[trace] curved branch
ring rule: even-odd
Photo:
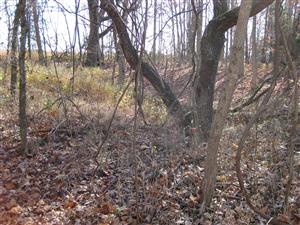
[[[286,225],[287,223],[276,218],[273,218],[267,215],[257,208],[252,202],[249,195],[248,194],[244,184],[244,181],[242,177],[242,173],[240,165],[241,163],[241,154],[246,140],[250,133],[251,128],[258,119],[262,114],[268,107],[268,103],[271,97],[276,85],[276,82],[281,73],[279,70],[279,72],[275,74],[272,82],[267,93],[264,97],[258,109],[256,114],[252,117],[246,126],[241,138],[240,139],[238,145],[236,156],[236,172],[240,188],[245,198],[246,202],[251,209],[260,216],[265,219],[269,221],[269,223],[277,225]]]
[[[241,7],[237,7],[233,9],[224,13],[221,15],[215,18],[210,22],[215,23],[216,23],[216,27],[217,25],[219,31],[222,32],[226,32],[227,30],[237,24],[238,15],[240,8]],[[251,17],[257,14],[275,1],[273,0],[253,0],[252,7],[250,14],[250,18]]]

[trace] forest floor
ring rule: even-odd
[[[60,77],[37,66],[33,66],[28,78],[28,117],[29,125],[28,136],[29,146],[32,152],[30,157],[21,156],[18,152],[19,148],[17,101],[10,98],[6,86],[0,85],[0,224],[102,224],[225,224],[264,224],[268,222],[257,216],[247,205],[241,193],[235,172],[235,156],[237,144],[246,123],[252,114],[255,106],[249,106],[237,113],[232,113],[228,116],[220,147],[217,187],[210,209],[200,218],[199,209],[202,195],[201,184],[204,175],[205,149],[201,148],[181,137],[171,119],[166,120],[166,112],[156,93],[151,88],[149,84],[145,84],[146,95],[144,109],[147,125],[138,117],[135,129],[133,90],[132,86],[121,103],[109,131],[108,126],[116,103],[122,92],[120,88],[110,84],[111,71],[87,70],[78,71],[76,79],[74,96],[69,96],[68,76],[64,77],[61,74],[71,74],[71,69],[60,68]],[[300,177],[296,170],[287,209],[283,213],[283,204],[288,170],[287,163],[286,130],[280,117],[268,115],[256,125],[247,141],[242,157],[242,167],[247,190],[254,204],[271,217],[276,216],[291,224],[300,224]],[[165,77],[178,95],[189,78],[189,67],[166,70]],[[241,79],[235,94],[233,106],[238,106],[249,97],[251,73]],[[224,73],[221,69],[218,76],[217,93],[222,90]],[[189,105],[190,87],[179,99]],[[262,68],[259,73],[262,80],[270,70],[266,68]],[[272,115],[276,115],[282,108],[273,109]],[[99,147],[106,138],[103,146]]]

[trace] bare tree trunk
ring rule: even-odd
[[[192,17],[193,15],[192,8],[192,4],[190,0],[187,5],[187,10],[190,12],[187,12],[186,19],[186,37],[187,41],[186,39],[187,45],[187,55],[190,55],[191,45],[191,39],[190,41],[191,37],[192,29],[191,31],[192,25],[191,26],[192,21]]]
[[[26,43],[26,36],[28,27],[27,26],[25,8],[26,10],[26,0],[20,0],[19,3],[20,8],[19,15],[21,19],[21,32],[20,43],[19,64],[20,75],[19,86],[19,119],[20,127],[21,149],[21,153],[26,155],[29,153],[27,143],[27,125],[26,104],[26,70],[25,61],[26,47],[25,49]]]
[[[287,7],[286,13],[286,17],[287,31],[289,31],[289,33],[292,29],[293,25],[293,2],[295,1],[291,0],[286,0],[286,9]],[[298,2],[299,4],[299,1]]]
[[[39,63],[43,65],[45,64],[45,59],[42,47],[42,45],[40,33],[39,20],[39,16],[37,6],[37,0],[31,0],[31,5],[32,9],[33,17],[35,32],[36,41],[38,49],[38,51]]]
[[[233,44],[233,33],[235,28],[233,26],[230,30],[230,47],[229,47],[231,51],[231,48]],[[235,6],[235,0],[231,0],[230,3],[230,9],[233,9]]]
[[[173,53],[173,62],[175,62],[176,58],[176,45],[175,30],[175,21],[174,17],[171,18],[172,30],[172,37]],[[173,2],[171,1],[169,1],[171,11],[171,15],[174,15]]]
[[[198,24],[199,26],[197,32],[197,49],[196,53],[197,51],[198,60],[201,61],[200,55],[201,49],[201,43],[202,33],[203,17],[203,0],[199,0],[198,5],[200,12],[199,10],[198,20]]]
[[[120,85],[124,84],[125,76],[125,64],[124,55],[119,41],[117,37],[117,31],[115,27],[114,28],[113,33],[114,43],[115,41],[116,56],[116,60],[118,64],[118,78],[117,82],[119,86]]]
[[[44,19],[43,19],[42,20],[42,32],[43,40],[44,52],[45,62],[45,66],[46,66],[48,65],[47,56],[46,39],[45,35],[46,23]],[[43,17],[43,16],[42,14],[42,19]]]
[[[267,32],[268,25],[267,27],[268,23],[268,17],[269,7],[268,7],[265,13],[266,13],[265,15],[265,19],[264,34],[262,47],[261,52],[261,63],[266,63],[267,61],[266,50],[267,46],[268,30]]]
[[[78,42],[79,52],[79,58],[78,60],[81,64],[82,56],[82,48],[81,44],[80,31],[78,21],[79,21],[78,18],[78,13],[80,4],[80,0],[75,0],[75,20],[76,26],[75,30],[76,34],[74,35],[77,35]]]
[[[298,84],[300,72],[297,73],[297,68],[292,58],[291,52],[288,45],[287,39],[280,25],[280,12],[276,12],[277,16],[279,17],[277,23],[277,30],[275,26],[275,31],[280,32],[285,51],[289,69],[294,81],[294,87],[293,94],[291,100],[290,112],[291,118],[291,123],[289,131],[288,144],[288,177],[286,187],[284,202],[284,209],[286,213],[289,209],[289,196],[292,188],[292,184],[294,177],[294,166],[295,152],[298,148],[296,146],[299,142],[299,131],[300,131],[299,127],[300,123],[299,116],[299,86]],[[280,8],[280,1],[278,0],[278,8]]]
[[[118,60],[117,59],[119,69],[118,82],[119,85],[124,84],[125,79],[126,65],[125,57],[121,46],[120,41],[118,41],[117,44],[118,48],[118,52],[115,54],[117,54]],[[128,0],[124,0],[123,2],[123,6],[124,10],[122,17],[124,22],[127,23],[128,19],[128,13],[127,9],[128,7]],[[117,37],[117,32],[115,29],[115,34]]]
[[[177,16],[179,17],[178,22],[179,28],[178,32],[179,34],[179,38],[178,42],[179,50],[180,61],[183,62],[184,60],[185,49],[183,43],[184,34],[183,29],[183,24],[184,22],[182,18],[182,15],[180,12],[182,11],[181,4],[181,0],[179,0],[178,3],[179,3],[178,6],[179,6],[178,13],[180,13],[180,14]]]
[[[187,58],[187,53],[186,38],[187,30],[186,26],[187,24],[187,20],[186,18],[187,14],[185,13],[183,15],[183,19],[182,30],[183,28],[182,35],[182,49],[184,50],[183,55],[183,57]],[[187,2],[185,1],[183,1],[183,11],[185,12],[187,10]]]
[[[201,42],[201,52],[200,50],[201,63],[199,69],[197,72],[193,88],[194,94],[193,93],[194,98],[195,114],[196,126],[199,134],[199,140],[206,142],[208,139],[210,129],[213,116],[213,103],[214,93],[215,79],[218,67],[221,52],[225,42],[224,32],[220,32],[215,25],[217,24],[212,21],[210,21],[205,30],[202,37]],[[223,1],[222,3],[215,1],[214,4],[214,19],[220,15],[227,11],[227,4]]]
[[[31,61],[32,57],[31,44],[31,12],[29,8],[28,8],[26,13],[27,17],[27,24],[28,28],[27,37],[27,44],[28,48],[27,46],[28,57]]]
[[[195,29],[196,16],[195,13],[193,13],[189,16],[188,21],[189,19],[188,24],[188,30],[187,34],[188,44],[187,54],[189,59],[193,58],[192,57],[193,51],[192,53],[193,49],[194,43],[191,42],[196,41],[193,38],[193,32]],[[198,43],[197,41],[197,45],[198,47]]]
[[[99,34],[99,0],[88,0],[89,15],[90,23],[90,29],[88,41],[87,50],[87,55],[86,57],[85,66],[89,66],[93,67],[101,65],[100,64],[100,55]]]
[[[154,0],[154,15],[153,30],[153,41],[152,56],[152,60],[155,65],[156,63],[156,32],[157,16],[157,0]]]
[[[219,102],[215,118],[212,125],[211,134],[208,141],[207,158],[205,174],[203,185],[203,190],[204,196],[203,201],[201,205],[201,209],[202,213],[207,205],[209,205],[212,199],[215,187],[217,168],[218,148],[226,118],[226,116],[229,111],[230,106],[238,78],[241,76],[240,64],[243,64],[243,47],[246,34],[246,28],[251,9],[252,3],[251,1],[243,0],[240,9],[237,24],[234,40],[231,53],[229,66],[228,71],[226,77],[226,85],[225,90],[222,94]]]
[[[256,86],[257,82],[257,72],[258,68],[257,63],[257,50],[256,33],[256,16],[253,17],[252,28],[252,61],[252,74],[251,87],[253,90]]]
[[[6,58],[4,66],[4,76],[3,81],[6,81],[7,69],[9,64],[10,64],[9,60],[10,62],[10,50],[12,34],[11,27],[11,23],[10,14],[8,10],[7,0],[5,0],[4,4],[5,10],[6,16],[7,14],[7,22],[8,30],[7,41]]]
[[[225,52],[225,57],[224,55],[225,59],[225,67],[227,70],[228,63],[229,49],[229,36],[230,32],[228,30],[226,33],[226,37]]]
[[[19,2],[16,7],[13,24],[12,38],[11,45],[11,80],[10,87],[11,95],[14,96],[15,96],[16,92],[17,76],[17,71],[18,63],[17,54],[18,36],[18,29],[20,22],[20,7]]]
[[[176,30],[177,31],[176,34],[177,38],[176,47],[176,51],[177,61],[178,59],[180,63],[181,61],[181,53],[180,36],[181,36],[180,32],[179,23],[178,16],[179,15],[175,16],[175,20]],[[178,13],[177,10],[177,1],[174,1],[174,4],[172,1],[172,4],[174,8],[174,14],[172,15],[176,15]]]
[[[245,62],[247,64],[251,63],[250,62],[249,52],[248,39],[248,35],[246,31],[246,36],[244,48]],[[246,26],[246,27],[248,31],[248,26]]]
[[[159,22],[158,20],[159,26],[158,25],[159,29],[160,32],[158,36],[158,40],[159,44],[158,43],[159,52],[160,54],[164,52],[162,51],[163,47],[163,44],[162,46],[163,40],[163,34],[162,25],[163,27],[162,21],[163,15],[161,11],[163,7],[163,1],[161,1],[159,5],[160,5],[159,8],[160,11],[159,16]]]

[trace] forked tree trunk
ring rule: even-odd
[[[209,205],[212,199],[215,187],[216,178],[217,170],[217,165],[218,149],[222,133],[226,118],[227,113],[229,112],[230,106],[236,86],[238,79],[241,75],[240,64],[244,64],[243,55],[243,47],[246,35],[246,30],[248,19],[250,14],[251,6],[251,1],[243,0],[240,9],[235,34],[234,41],[230,55],[230,59],[228,71],[227,70],[225,85],[226,83],[225,89],[220,98],[215,118],[213,122],[211,131],[210,136],[208,140],[208,149],[207,160],[205,169],[205,175],[203,185],[203,201],[201,205],[202,212],[204,211],[205,207]]]
[[[194,88],[194,98],[196,109],[195,116],[200,139],[206,142],[208,139],[213,116],[213,105],[215,81],[221,52],[225,41],[225,32],[236,24],[240,6],[226,12],[227,9],[225,1],[214,0],[214,16],[207,26],[203,34],[201,41],[201,53],[200,51],[201,62],[199,71],[196,75],[193,90]],[[256,15],[258,13],[273,2],[275,0],[266,0],[262,1],[258,0],[253,0],[250,16]]]
[[[225,39],[224,32],[218,29],[218,22],[214,20],[220,15],[227,11],[227,5],[225,1],[219,4],[217,1],[214,1],[214,19],[210,21],[205,30],[202,37],[200,45],[200,54],[201,62],[200,67],[195,80],[193,89],[194,93],[194,101],[196,125],[199,132],[200,140],[207,141],[209,134],[210,129],[213,116],[213,104],[214,92],[215,80],[218,68],[219,61],[221,52],[224,45]]]
[[[215,80],[221,51],[224,45],[225,40],[224,35],[227,30],[235,25],[237,22],[239,7],[238,7],[226,12],[226,7],[222,1],[214,0],[215,7],[214,12],[215,17],[210,21],[205,30],[201,42],[201,63],[199,71],[196,75],[196,79],[194,83],[195,99],[197,109],[196,115],[200,124],[201,135],[205,141],[208,137],[212,119]],[[152,85],[161,96],[164,103],[167,107],[172,115],[176,117],[180,122],[182,126],[184,123],[182,106],[166,82],[162,79],[154,68],[147,63],[143,62],[142,65],[142,73],[145,78],[149,80]],[[132,69],[136,69],[138,62],[138,56],[137,51],[131,43],[126,27],[122,19],[114,5],[108,0],[101,0],[101,8],[105,10],[113,21],[115,25],[125,57]],[[251,16],[255,15],[258,13],[274,1],[275,0],[266,0],[262,1],[258,0],[253,0]]]

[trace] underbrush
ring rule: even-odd
[[[67,68],[63,65],[56,66],[52,65],[47,67],[28,64],[28,78],[29,90],[39,89],[43,95],[37,96],[39,97],[44,96],[44,99],[40,99],[44,107],[51,108],[57,96],[74,96],[74,102],[82,105],[83,106],[97,104],[105,105],[110,108],[114,107],[124,90],[126,84],[119,86],[121,85],[112,84],[111,80],[112,72],[111,70],[103,70],[99,68],[84,68],[80,67],[73,73],[72,68]],[[153,97],[146,95],[148,96],[144,96],[143,111],[147,121],[160,124],[165,121],[167,114],[166,108],[161,100],[157,97]],[[119,107],[121,111],[129,112],[133,115],[134,106],[135,102],[134,97],[134,88],[132,83],[121,100]],[[35,97],[35,103],[37,100]]]
[[[44,219],[40,224],[53,224],[54,218],[60,224],[258,224],[267,223],[252,212],[244,201],[235,173],[235,165],[237,144],[252,113],[251,107],[228,116],[220,145],[218,173],[215,194],[210,209],[200,219],[199,210],[203,192],[201,188],[204,172],[206,150],[194,145],[186,146],[173,126],[153,126],[153,122],[160,124],[165,121],[167,113],[160,99],[148,97],[152,94],[145,93],[143,111],[149,126],[140,125],[133,129],[133,123],[119,123],[124,114],[132,121],[134,114],[134,88],[132,84],[123,98],[118,111],[121,115],[117,115],[111,128],[108,132],[106,117],[111,118],[112,112],[125,87],[111,84],[111,70],[80,68],[75,71],[74,90],[72,90],[72,69],[59,65],[56,69],[52,66],[46,67],[28,65],[28,80],[29,142],[34,153],[32,158],[21,158],[16,151],[19,140],[17,116],[17,101],[12,104],[16,111],[9,111],[7,101],[0,106],[0,122],[4,137],[0,147],[0,167],[3,174],[4,198],[0,206],[0,223],[7,224],[11,220],[18,221],[23,224]],[[251,196],[252,201],[268,215],[278,215],[282,213],[288,166],[283,159],[287,158],[286,140],[284,126],[288,121],[277,122],[278,116],[260,120],[251,131],[242,154],[242,169],[247,191]],[[295,179],[287,213],[282,215],[293,220],[299,213],[299,175],[295,175]],[[91,121],[86,121],[79,115],[78,110],[91,117]],[[244,96],[237,92],[235,103]],[[97,159],[101,164],[100,168],[95,159],[95,152],[99,152]],[[67,108],[68,122],[65,116],[63,103]],[[106,136],[108,140],[99,148]]]

